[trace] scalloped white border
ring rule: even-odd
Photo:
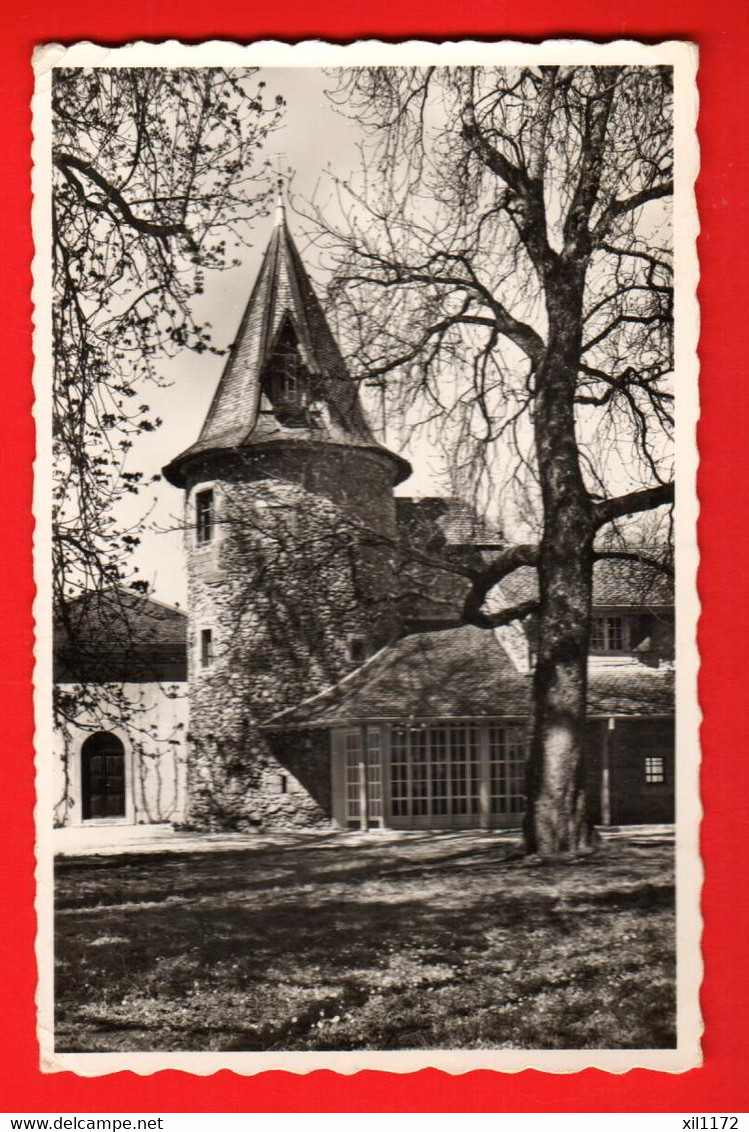
[[[676,1073],[701,1065],[699,991],[702,974],[700,897],[702,869],[699,853],[699,733],[697,623],[698,619],[696,526],[698,513],[696,428],[699,414],[697,345],[699,332],[697,236],[699,228],[694,189],[699,167],[697,136],[697,48],[675,40],[651,46],[628,40],[601,44],[572,40],[552,40],[535,45],[516,42],[406,42],[390,44],[372,40],[343,45],[312,41],[290,44],[267,40],[246,46],[217,40],[198,45],[138,42],[114,49],[83,42],[67,48],[52,43],[34,52],[33,232],[36,252],[33,265],[35,422],[38,439],[51,435],[50,211],[51,153],[50,71],[54,67],[206,67],[210,66],[323,67],[362,65],[508,65],[524,63],[673,65],[675,85],[675,124],[676,368],[682,384],[677,397],[676,593],[677,671],[677,972],[677,1048],[673,1050],[466,1050],[230,1053],[214,1052],[96,1053],[55,1053],[53,1030],[53,888],[51,834],[51,550],[50,509],[51,451],[40,441],[35,462],[34,514],[36,519],[34,553],[37,593],[34,610],[37,627],[35,685],[37,804],[37,895],[38,1031],[41,1069],[46,1072],[70,1071],[87,1078],[126,1070],[142,1076],[170,1068],[204,1076],[225,1069],[245,1076],[274,1069],[303,1074],[322,1068],[349,1075],[367,1069],[407,1074],[429,1066],[456,1075],[482,1068],[514,1073],[528,1069],[567,1074],[591,1067],[620,1075],[638,1067]]]

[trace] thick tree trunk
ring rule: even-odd
[[[545,541],[539,566],[541,601],[539,621],[539,648],[534,681],[534,717],[527,785],[528,803],[524,829],[527,852],[546,856],[581,852],[592,844],[593,832],[586,813],[584,781],[584,743],[588,640],[590,608],[592,551],[590,538],[570,548],[570,533],[575,527],[569,527],[556,543]]]
[[[534,723],[527,777],[528,802],[524,830],[527,852],[545,857],[578,853],[590,847],[594,835],[586,814],[583,759],[592,581],[594,525],[590,498],[583,482],[575,435],[574,400],[580,344],[582,280],[574,265],[568,265],[557,280],[549,281],[547,304],[550,325],[547,351],[538,372],[534,419],[537,455],[544,508],[544,526],[538,568],[540,595],[537,661],[534,682]]]

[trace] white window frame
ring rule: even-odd
[[[358,729],[347,729],[343,732],[344,798],[344,822],[347,828],[358,826],[361,820],[360,768],[361,762],[361,733]],[[367,780],[368,824],[382,827],[384,814],[382,740],[379,728],[367,728],[366,736],[367,754]]]
[[[644,781],[646,786],[662,786],[667,784],[667,771],[666,760],[663,755],[653,755],[649,754],[644,756]],[[658,764],[657,767],[652,764]]]
[[[476,723],[450,722],[429,724],[421,727],[393,726],[390,733],[390,774],[391,814],[394,819],[449,819],[481,816],[480,726]]]
[[[601,654],[622,654],[630,650],[630,618],[624,614],[611,612],[609,613],[596,613],[592,616],[590,649],[592,653]],[[619,622],[620,642],[615,648],[611,643],[615,631],[612,622]],[[601,628],[600,634],[596,633],[597,626]]]
[[[194,489],[192,504],[196,547],[201,550],[208,548],[216,542],[217,520],[217,491],[214,483],[202,483]],[[211,495],[210,508],[210,521],[207,535],[201,535],[201,518],[199,508],[199,499]]]

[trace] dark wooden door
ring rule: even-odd
[[[126,813],[125,753],[122,742],[114,735],[102,731],[89,737],[82,747],[82,800],[84,820],[93,818],[124,817]]]

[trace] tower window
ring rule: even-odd
[[[274,414],[281,424],[287,427],[309,427],[315,422],[309,417],[312,398],[312,388],[310,376],[299,354],[293,332],[287,326],[270,361],[264,380],[264,389],[271,403]]]
[[[273,399],[276,404],[291,407],[301,407],[303,401],[304,387],[301,370],[301,362],[293,349],[285,352],[279,356],[274,367],[271,383]]]
[[[197,493],[195,499],[196,527],[196,538],[198,545],[204,545],[212,541],[214,535],[215,517],[214,494],[213,489],[207,489]]]
[[[346,647],[347,659],[352,663],[359,664],[363,663],[366,658],[366,652],[364,639],[360,636],[349,636]]]
[[[200,662],[202,668],[208,668],[212,666],[214,662],[214,657],[213,634],[211,629],[202,629],[200,635]]]

